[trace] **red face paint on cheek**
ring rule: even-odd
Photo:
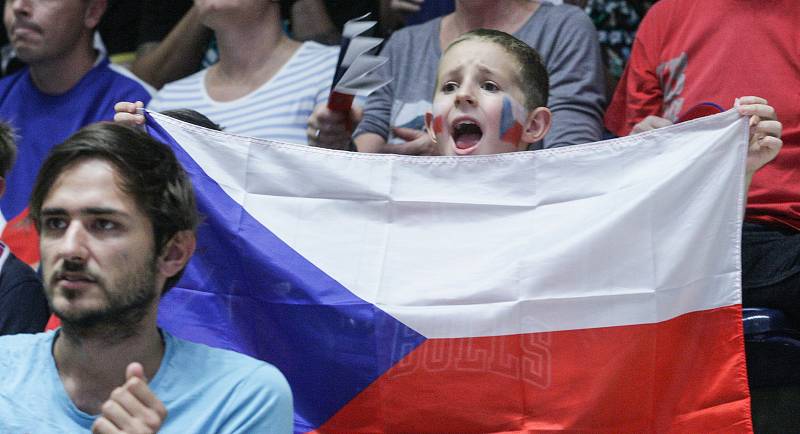
[[[501,137],[501,141],[515,145],[521,142],[523,130],[522,126],[519,122],[514,121],[511,128],[502,133]]]
[[[434,115],[433,124],[433,130],[435,135],[439,135],[443,132],[443,128],[444,122],[443,117],[439,115],[435,116]]]

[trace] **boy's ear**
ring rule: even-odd
[[[431,139],[433,143],[437,143],[437,139],[433,127],[433,116],[432,112],[426,112],[424,117],[425,123],[425,129]]]
[[[546,107],[538,107],[530,112],[527,117],[522,136],[522,142],[526,144],[534,143],[542,139],[550,129],[552,121],[552,112]]]

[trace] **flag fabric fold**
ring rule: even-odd
[[[243,352],[271,362],[283,371],[294,390],[297,432],[630,432],[751,432],[741,321],[740,246],[747,122],[733,111],[630,137],[566,148],[475,157],[419,157],[349,153],[255,139],[207,130],[148,112],[150,134],[172,145],[193,180],[204,221],[199,230],[198,249],[182,280],[161,302],[160,324],[178,336]]]

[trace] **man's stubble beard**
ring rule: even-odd
[[[157,258],[153,257],[139,269],[125,275],[116,282],[103,282],[103,290],[108,304],[103,308],[97,310],[71,313],[54,309],[51,302],[51,309],[61,321],[63,334],[76,339],[95,338],[107,339],[111,343],[121,341],[139,333],[140,329],[139,325],[151,309],[158,296],[155,280]],[[107,288],[105,284],[117,286],[111,291]]]

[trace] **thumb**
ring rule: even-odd
[[[140,363],[136,362],[132,362],[127,366],[126,371],[126,381],[134,377],[137,377],[141,379],[145,382],[147,382],[147,379],[144,373],[143,367]]]
[[[416,139],[426,134],[424,131],[408,128],[396,127],[398,128],[393,128],[393,133],[398,137],[403,140],[407,141],[411,141]]]

